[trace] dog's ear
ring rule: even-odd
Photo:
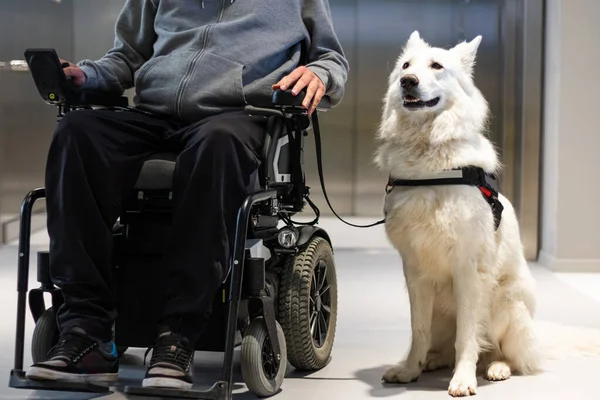
[[[480,35],[469,42],[464,41],[455,46],[452,50],[457,52],[465,69],[471,74],[473,70],[475,63],[477,51],[482,40],[482,36]]]
[[[412,48],[420,46],[427,45],[425,41],[421,38],[419,33],[416,29],[410,36],[407,42],[406,43],[405,50],[409,48]]]
[[[416,30],[411,33],[411,34],[408,41],[420,41],[422,40],[418,31],[419,30]]]

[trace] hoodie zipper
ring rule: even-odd
[[[212,26],[207,26],[203,36],[202,46],[193,57],[189,64],[183,79],[180,84],[177,94],[176,99],[176,111],[179,119],[183,120],[181,109],[182,104],[183,92],[191,76],[194,67],[199,58],[201,57],[205,50],[207,42],[209,32]]]
[[[191,75],[195,65],[204,53],[206,48],[210,31],[215,24],[212,24],[207,26],[203,36],[201,49],[196,53],[190,62],[187,69],[183,79],[178,90],[176,98],[176,111],[179,119],[183,120],[182,111],[182,107],[183,93],[185,88],[191,77]],[[224,14],[226,0],[221,0],[221,7],[219,15],[216,23],[219,23],[221,21]],[[202,1],[202,8],[204,8],[204,1]],[[232,5],[235,0],[230,0]]]

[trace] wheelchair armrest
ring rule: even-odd
[[[277,109],[271,108],[265,108],[248,105],[245,107],[245,111],[249,113],[251,115],[259,115],[267,117],[273,117],[271,116],[280,117],[285,117],[285,116],[283,112]]]
[[[73,90],[68,95],[67,101],[69,105],[76,106],[91,106],[114,107],[127,107],[129,104],[129,99],[125,96],[121,96],[99,91],[83,90]]]
[[[272,101],[275,106],[296,107],[302,107],[302,102],[304,99],[306,94],[306,90],[302,90],[301,92],[296,95],[293,95],[291,90],[275,90],[272,97]]]
[[[302,90],[301,92],[294,96],[291,90],[275,90],[273,94],[272,99],[273,104],[277,107],[282,107],[303,108],[302,103],[306,95],[306,89]],[[321,100],[318,106],[317,105],[317,110],[322,111],[328,111],[331,107],[330,101],[325,97],[321,99]]]
[[[78,107],[79,106],[101,106],[108,107],[119,106],[124,107],[128,106],[128,101],[127,97],[110,93],[87,90],[82,90],[74,86],[70,78],[65,75],[59,58],[54,49],[27,49],[25,52],[25,57],[36,86],[43,100],[50,105]]]

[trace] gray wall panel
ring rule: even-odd
[[[102,57],[112,47],[114,42],[115,22],[126,0],[76,0],[74,4],[74,58],[78,61],[82,59],[96,59]]]
[[[42,186],[47,151],[56,121],[56,110],[52,107],[45,105],[40,98],[30,75],[26,72],[14,72],[0,71],[0,158],[0,213],[4,221],[18,213],[21,200],[28,191],[37,186]],[[62,55],[67,58],[71,57],[73,45],[72,36],[73,12],[71,0],[67,0],[59,5],[46,0],[21,0],[15,1],[1,0],[0,6],[0,62],[24,58],[24,50],[29,47],[54,47]]]

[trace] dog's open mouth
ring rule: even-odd
[[[423,101],[411,95],[405,95],[403,99],[404,101],[403,105],[407,108],[414,108],[433,107],[438,104],[438,103],[440,99],[441,98],[437,97],[427,101]]]

